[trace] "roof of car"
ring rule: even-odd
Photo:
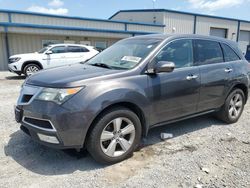
[[[210,36],[201,35],[195,34],[152,34],[148,35],[142,35],[134,37],[135,38],[139,38],[137,39],[143,38],[147,38],[162,39],[162,40],[170,38],[172,39],[181,38],[196,38],[212,40],[222,41],[229,42],[234,42],[231,40],[225,39],[220,37]]]
[[[87,47],[92,47],[90,46],[79,44],[71,44],[65,43],[61,43],[59,44],[54,44],[48,45],[52,47],[61,46],[68,46],[68,45],[72,46],[76,46]]]

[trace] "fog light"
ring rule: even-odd
[[[59,142],[57,138],[55,136],[51,136],[45,135],[39,133],[37,134],[40,140],[46,142],[57,144],[59,144]]]

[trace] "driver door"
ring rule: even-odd
[[[149,75],[148,78],[149,87],[151,92],[152,108],[154,115],[152,124],[160,123],[193,114],[197,112],[197,107],[199,98],[200,82],[200,78],[199,67],[193,65],[193,47],[192,40],[188,39],[182,39],[180,40],[176,40],[168,44],[157,54],[152,63],[156,64],[158,62],[162,61],[166,61],[175,63],[175,68],[173,72],[165,72],[159,73],[155,75]]]

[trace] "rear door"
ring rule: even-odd
[[[56,46],[50,49],[50,51],[53,53],[51,54],[46,55],[47,62],[48,68],[60,66],[66,65],[68,60],[66,57],[67,53],[67,47],[64,45],[60,46]]]
[[[155,124],[175,119],[181,117],[196,113],[199,96],[200,80],[199,67],[193,65],[193,47],[192,40],[188,39],[182,39],[171,42],[164,47],[153,60],[154,64],[161,61],[167,61],[175,63],[175,68],[173,72],[159,73],[155,75],[148,75],[149,89],[151,94],[153,114],[153,120],[152,124]]]
[[[230,86],[230,81],[232,78],[233,70],[232,65],[228,62],[224,62],[224,58],[222,48],[219,42],[207,40],[202,40],[198,39],[194,41],[194,55],[195,63],[200,67],[201,81],[200,97],[199,101],[198,110],[200,112],[212,109],[217,108],[223,105],[225,96]]]
[[[81,46],[77,46],[69,45],[68,48],[68,52],[67,56],[68,60],[68,64],[72,64],[77,63],[84,61],[88,59],[89,50],[86,48]]]

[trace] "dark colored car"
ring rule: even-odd
[[[250,63],[250,45],[248,45],[247,48],[245,57],[247,61],[248,60]]]
[[[240,117],[248,97],[249,81],[249,64],[245,59],[235,43],[224,39],[194,35],[148,35],[124,39],[105,50],[84,64],[75,65],[42,71],[31,76],[25,81],[15,110],[17,122],[21,122],[21,129],[29,135],[34,140],[48,146],[62,149],[67,148],[74,148],[79,149],[85,147],[96,160],[103,163],[116,163],[129,157],[138,146],[142,137],[146,136],[150,128],[193,117],[213,112],[221,119],[227,123],[235,123]]]

